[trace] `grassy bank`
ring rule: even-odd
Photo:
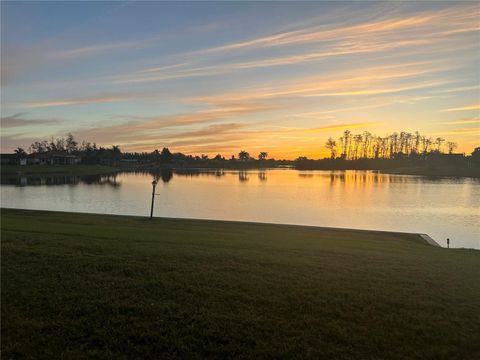
[[[112,173],[118,171],[118,168],[99,165],[79,165],[30,165],[26,166],[14,165],[1,165],[1,175],[46,175],[50,174],[73,175],[99,175]]]
[[[128,359],[257,357],[268,358],[381,359],[476,359],[480,356],[480,252],[472,250],[449,250],[428,245],[416,235],[259,224],[169,219],[156,219],[15,210],[1,210],[2,255],[1,274],[2,358],[95,358]]]

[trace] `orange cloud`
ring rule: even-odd
[[[225,106],[217,108],[189,113],[149,118],[141,120],[130,121],[122,124],[79,131],[82,138],[89,139],[102,143],[126,143],[131,142],[135,143],[140,139],[144,139],[150,137],[159,137],[154,133],[165,129],[170,128],[175,128],[224,121],[241,115],[245,115],[273,109],[272,106],[254,104],[246,105]]]
[[[265,87],[253,89],[248,89],[242,92],[198,97],[190,99],[197,102],[214,104],[265,100],[283,97],[339,96],[357,96],[393,93],[409,90],[438,86],[447,82],[441,80],[419,81],[422,75],[429,75],[441,71],[442,67],[433,63],[412,63],[354,70],[349,73],[336,74],[323,78],[307,79],[302,82],[273,87]],[[392,81],[400,79],[410,79],[415,79],[412,83],[404,85],[395,85]]]

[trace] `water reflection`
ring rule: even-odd
[[[168,183],[176,178],[189,177],[213,177],[220,178],[224,177],[228,174],[236,174],[240,183],[249,182],[251,174],[256,174],[260,182],[267,182],[268,178],[267,173],[283,172],[287,171],[293,174],[297,174],[300,179],[316,179],[320,180],[324,179],[329,181],[330,185],[341,183],[345,185],[353,185],[357,184],[363,187],[367,187],[373,184],[414,184],[437,183],[463,183],[466,179],[458,178],[449,178],[401,175],[380,173],[376,171],[308,171],[264,169],[256,170],[236,170],[214,169],[161,169],[154,171],[145,171],[139,170],[126,171],[105,175],[61,175],[57,174],[47,175],[31,175],[25,176],[11,175],[1,176],[1,185],[26,186],[37,186],[44,185],[48,186],[59,185],[77,185],[81,184],[94,185],[104,185],[114,187],[118,187],[122,184],[117,181],[117,177],[124,174],[139,175],[147,175],[158,181],[160,180],[164,183]],[[476,178],[469,178],[468,181],[476,182],[480,183],[480,179]]]
[[[267,180],[267,174],[266,170],[259,170],[258,175],[258,179],[262,182],[266,182]]]
[[[446,182],[453,183],[463,183],[466,178],[444,177],[433,177],[414,175],[410,175],[388,174],[377,171],[363,171],[357,170],[347,171],[335,170],[333,171],[309,172],[299,171],[298,176],[301,178],[309,179],[314,178],[329,178],[331,183],[335,183],[339,182],[344,183],[379,184],[400,183],[412,183],[416,184],[421,183],[442,183]],[[468,181],[471,181],[480,183],[480,178],[468,178]]]
[[[384,174],[373,171],[299,171],[287,169],[266,170],[194,169],[163,169],[156,171],[134,171],[107,175],[85,176],[55,175],[39,176],[2,176],[1,198],[3,207],[132,215],[149,215],[153,178],[159,182],[155,192],[160,194],[155,204],[155,216],[202,218],[298,224],[427,233],[443,244],[448,236],[454,247],[471,247],[480,248],[480,180],[471,178],[432,178],[416,176]]]
[[[29,186],[45,186],[68,185],[77,185],[81,184],[90,185],[102,185],[109,186],[113,188],[117,188],[121,186],[121,182],[117,181],[118,174],[106,175],[86,175],[82,176],[72,175],[59,175],[39,175],[17,176],[1,176],[1,186],[10,185],[22,187]]]
[[[160,177],[164,183],[168,183],[172,178],[173,177],[173,173],[172,169],[162,169],[160,172]]]
[[[245,170],[240,170],[238,173],[238,178],[240,182],[245,182],[249,180],[248,172]]]

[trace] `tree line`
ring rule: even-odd
[[[299,166],[306,163],[331,161],[320,166],[330,166],[347,162],[357,163],[361,160],[394,160],[398,162],[402,159],[423,159],[429,154],[443,154],[446,150],[450,155],[456,150],[457,144],[440,137],[433,139],[417,132],[411,133],[403,131],[390,134],[383,137],[375,135],[367,131],[355,134],[346,129],[338,140],[329,137],[324,146],[330,151],[330,158],[314,160],[301,156],[294,160],[276,160],[268,157],[268,153],[264,151],[260,152],[255,156],[244,150],[228,158],[218,154],[212,158],[205,154],[199,155],[187,155],[179,152],[173,154],[166,146],[161,150],[156,149],[151,152],[122,152],[119,145],[112,145],[107,148],[85,140],[78,142],[70,132],[65,137],[51,138],[50,142],[46,140],[33,142],[28,149],[29,154],[39,154],[51,152],[57,152],[81,156],[82,163],[95,164],[108,160],[115,163],[121,160],[136,162],[144,164],[173,164],[181,166],[195,165],[200,166],[228,166],[234,164],[234,166],[262,166],[266,167],[282,165]],[[27,155],[27,151],[18,147],[14,152],[18,155]],[[476,160],[480,153],[480,148],[476,148],[472,155]]]
[[[187,155],[179,152],[173,154],[166,146],[161,150],[156,149],[151,152],[122,152],[120,145],[112,145],[109,147],[98,146],[95,142],[84,141],[78,142],[72,134],[68,133],[65,137],[52,138],[49,140],[34,141],[26,150],[20,147],[16,148],[13,152],[19,156],[26,156],[30,154],[63,153],[65,154],[76,155],[82,158],[82,163],[91,164],[96,164],[106,160],[111,160],[111,162],[117,162],[121,160],[134,160],[143,163],[155,163],[193,164],[197,164],[210,162],[223,163],[239,162],[244,163],[250,162],[256,159],[263,163],[267,161],[268,152],[260,152],[257,157],[251,156],[249,152],[243,150],[238,153],[238,157],[233,156],[226,158],[220,154],[211,158],[207,155]],[[272,159],[268,159],[269,163],[276,160]]]
[[[452,154],[458,146],[456,142],[446,141],[443,137],[432,138],[421,134],[417,131],[413,133],[403,131],[399,133],[395,132],[384,137],[375,135],[367,131],[360,134],[353,134],[350,130],[345,130],[340,138],[336,141],[330,137],[324,145],[330,152],[330,156],[333,160],[340,153],[340,158],[348,160],[355,160],[363,158],[382,159],[392,159],[399,156],[407,156],[424,155],[432,152],[443,153],[446,148],[448,153]]]

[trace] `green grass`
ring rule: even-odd
[[[102,165],[86,165],[78,164],[76,165],[28,165],[24,166],[16,165],[1,165],[1,171],[2,175],[7,175],[11,174],[16,175],[20,174],[23,175],[36,175],[59,174],[84,175],[93,175],[106,174],[118,171],[116,168]]]
[[[451,250],[427,245],[417,235],[244,223],[165,219],[92,215],[3,209],[1,213],[2,256],[1,273],[2,359],[49,359],[62,358],[85,359],[252,358],[378,359],[480,359],[480,252],[472,250]]]

